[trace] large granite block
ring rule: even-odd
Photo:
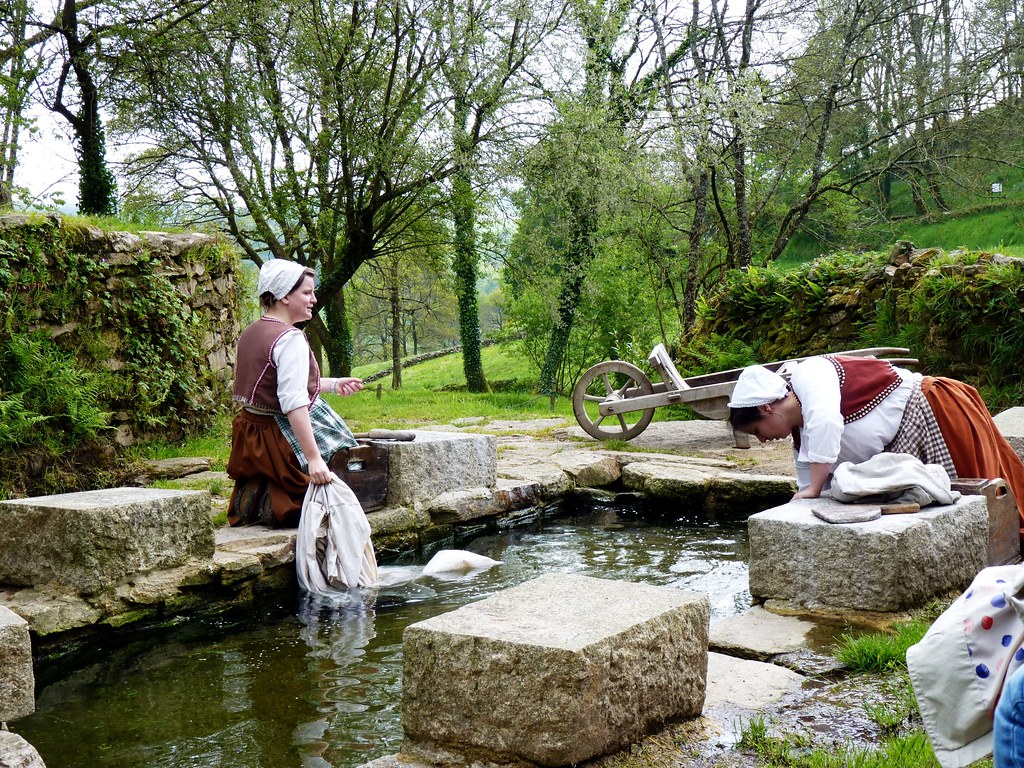
[[[428,756],[453,750],[474,759],[556,766],[569,765],[620,749],[668,721],[700,715],[705,697],[710,606],[706,595],[635,583],[611,581],[570,574],[549,574],[456,610],[407,627],[404,634],[403,720],[407,752]]]
[[[115,488],[111,489],[5,501],[0,502],[0,584],[29,586],[53,583],[83,593],[95,592],[133,574],[181,565],[191,558],[210,558],[215,550],[209,493],[205,491],[185,491],[142,488]]]
[[[22,737],[12,732],[0,730],[0,768],[46,768],[46,767],[36,749]]]
[[[33,661],[28,622],[8,609],[0,606],[0,722],[12,721],[31,714],[35,710]]]
[[[812,513],[814,506],[830,503],[820,499],[802,499],[750,516],[748,523],[750,593],[756,598],[775,599],[798,607],[893,612],[923,605],[933,597],[966,587],[988,561],[989,522],[986,501],[982,496],[965,496],[950,506],[931,506],[911,514],[882,515],[879,519],[863,523],[833,524],[821,520]]]
[[[497,439],[490,435],[473,435],[419,430],[415,432],[415,440],[408,442],[388,442],[388,490],[386,503],[387,507],[417,506],[452,491],[479,487],[492,488],[496,485]]]
[[[1000,432],[1019,456],[1024,458],[1024,407],[1017,406],[1008,409],[994,416],[993,420]]]

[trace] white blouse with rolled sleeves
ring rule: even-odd
[[[860,463],[884,451],[885,447],[894,437],[899,427],[915,381],[920,381],[922,375],[893,366],[902,380],[901,384],[876,407],[863,417],[844,425],[840,409],[839,376],[833,364],[824,358],[818,357],[802,361],[793,371],[790,382],[793,390],[800,402],[803,420],[800,430],[800,449],[794,449],[798,486],[802,490],[810,485],[810,463],[836,464],[846,461]]]
[[[311,403],[307,389],[309,377],[309,345],[304,335],[298,328],[278,340],[273,349],[272,358],[277,370],[278,398],[281,405],[282,412],[286,414],[297,408],[308,407]]]

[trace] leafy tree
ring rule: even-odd
[[[452,99],[452,145],[457,165],[450,181],[450,201],[453,231],[455,289],[459,302],[459,323],[465,377],[469,391],[482,392],[488,390],[479,350],[481,341],[477,287],[479,260],[477,240],[477,193],[475,189],[481,169],[479,146],[485,131],[491,131],[491,141],[506,143],[510,140],[508,121],[502,119],[512,105],[526,97],[520,75],[535,48],[551,34],[562,14],[558,7],[515,0],[469,0],[460,6],[450,0],[444,10],[443,34],[448,39],[449,53],[442,62],[442,68]]]
[[[29,88],[38,73],[41,63],[39,56],[32,57],[22,50],[20,55],[12,56],[5,61],[0,58],[0,209],[12,205],[15,173],[18,163],[19,138],[22,130],[29,126],[24,114],[28,102]],[[0,15],[0,43],[6,50],[20,50],[26,45],[26,38],[29,9],[27,0],[11,0],[8,6],[9,14]]]
[[[444,0],[409,5],[399,0],[377,3],[354,0],[345,3],[303,2],[231,4],[225,0],[213,0],[173,28],[138,37],[122,69],[132,84],[120,102],[118,129],[123,135],[149,135],[154,145],[129,163],[133,176],[175,194],[191,208],[186,223],[214,222],[229,232],[257,265],[269,257],[293,259],[320,270],[319,299],[332,333],[318,316],[310,327],[327,353],[332,372],[348,372],[352,360],[342,289],[363,263],[408,247],[408,236],[420,218],[442,203],[436,189],[469,164],[476,147],[491,136],[484,130],[501,101],[501,86],[509,76],[487,72],[488,83],[469,81],[469,113],[458,149],[438,133],[441,125],[452,125],[452,98],[442,67],[463,45],[442,22],[449,9]]]
[[[444,244],[449,238],[437,220],[424,218],[417,226],[418,231],[409,235],[407,249],[397,249],[368,263],[366,268],[349,283],[351,301],[360,319],[359,348],[368,356],[391,359],[393,389],[401,388],[402,357],[419,353],[421,340],[440,346],[452,344],[451,332],[456,319]]]

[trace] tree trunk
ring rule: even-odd
[[[84,39],[79,36],[75,0],[65,0],[61,18],[61,34],[65,39],[68,50],[68,58],[62,69],[52,110],[62,115],[72,126],[78,143],[79,183],[79,208],[81,213],[89,215],[113,215],[116,211],[116,186],[114,178],[106,163],[104,130],[99,111],[99,91],[89,68],[89,49],[97,42],[91,33]],[[81,103],[78,114],[72,114],[63,102],[63,92],[71,69],[74,73],[80,93]]]
[[[552,331],[539,380],[539,392],[552,397],[558,393],[558,372],[562,364],[569,342],[577,309],[579,305],[585,276],[594,256],[594,236],[597,230],[598,216],[593,203],[585,200],[587,193],[578,191],[570,197],[575,198],[576,204],[570,206],[570,214],[573,218],[572,239],[567,250],[567,261],[558,300],[557,317]]]
[[[745,161],[746,143],[742,129],[737,128],[734,138],[733,153],[734,191],[737,223],[735,263],[738,269],[744,270],[748,268],[752,261],[752,239],[746,195],[747,185]]]
[[[455,289],[458,301],[459,325],[460,338],[463,352],[463,366],[468,392],[487,392],[488,388],[482,366],[480,342],[480,329],[477,290],[477,258],[475,232],[475,203],[472,187],[472,176],[469,164],[471,153],[465,133],[464,123],[468,116],[468,107],[461,101],[455,112],[455,143],[463,163],[453,176],[451,198],[454,232],[454,261]]]
[[[401,388],[401,351],[402,347],[401,314],[401,304],[398,278],[397,273],[398,260],[395,258],[390,283],[391,346],[392,366],[392,389],[397,390]]]
[[[339,289],[334,295],[325,301],[325,317],[328,333],[325,339],[321,339],[323,347],[326,352],[331,375],[337,377],[346,377],[351,375],[352,363],[352,338],[345,304],[344,291]]]
[[[12,57],[4,72],[0,73],[0,209],[12,206],[14,179],[18,156],[18,141],[23,119],[23,112],[27,98],[27,87],[34,77],[34,73],[26,64],[27,53]],[[11,45],[17,45],[25,41],[27,7],[24,2],[17,2],[8,7],[14,11],[10,25]]]
[[[892,216],[892,208],[891,201],[893,176],[892,172],[887,170],[882,174],[881,181],[880,194],[883,214],[887,220]]]
[[[916,214],[920,216],[926,215],[928,211],[924,199],[919,179],[916,170],[912,168],[908,174],[907,179],[911,192]]]
[[[706,222],[707,200],[709,181],[709,173],[706,168],[701,170],[694,192],[694,212],[689,237],[689,246],[686,283],[684,294],[683,329],[686,333],[692,330],[696,317],[696,310],[698,294],[699,265],[702,241]]]
[[[580,297],[585,269],[577,268],[564,280],[559,295],[557,320],[552,330],[540,376],[538,389],[543,394],[554,397],[558,392],[558,372],[562,364],[569,342]]]

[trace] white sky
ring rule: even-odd
[[[55,191],[61,191],[67,208],[77,209],[78,180],[77,165],[73,146],[64,133],[59,117],[36,105],[29,110],[29,116],[35,118],[38,130],[35,134],[22,133],[20,139],[19,165],[15,173],[15,185],[28,188],[33,196],[46,196]]]

